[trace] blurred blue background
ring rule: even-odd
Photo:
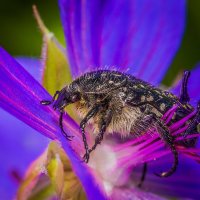
[[[62,28],[60,20],[59,11],[58,5],[56,0],[47,1],[31,0],[13,0],[11,1],[1,0],[0,13],[0,23],[1,27],[0,34],[0,44],[5,48],[13,55],[40,56],[41,52],[41,46],[42,38],[32,13],[32,5],[35,4],[38,8],[43,19],[48,28],[53,32],[62,44],[64,44],[64,37]],[[200,61],[200,0],[192,0],[188,1],[187,24],[185,33],[182,44],[173,62],[173,63],[164,80],[164,84],[169,85],[180,69],[192,68],[196,63]]]

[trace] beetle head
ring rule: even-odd
[[[60,111],[61,111],[65,108],[64,107],[68,105],[76,102],[80,100],[80,92],[79,92],[73,87],[68,86],[62,89],[62,90],[58,92],[58,96],[56,100],[55,100],[53,104],[53,107],[56,111],[56,109]]]

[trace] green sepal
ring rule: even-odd
[[[61,89],[72,81],[71,75],[67,59],[66,57],[64,48],[62,47],[52,33],[48,32],[50,33],[47,33],[43,34],[43,40],[44,42],[42,50],[43,70],[43,78],[42,83],[43,85],[52,96],[57,90],[61,90]]]
[[[53,96],[54,95],[56,91],[60,90],[64,87],[72,82],[72,78],[68,61],[65,48],[60,44],[52,32],[50,32],[43,22],[37,10],[36,6],[33,6],[33,11],[40,30],[42,33],[43,37],[42,58],[42,84],[47,91]],[[67,107],[66,110],[71,117],[76,120],[78,119],[77,114],[73,105]]]
[[[82,187],[81,184],[72,170],[70,162],[66,155],[64,151],[59,145],[57,142],[51,142],[49,146],[48,153],[48,158],[49,162],[47,167],[47,171],[50,178],[55,188],[55,190],[59,198],[59,199],[64,200],[68,199],[73,200],[86,200],[86,197]]]
[[[21,183],[16,195],[16,199],[21,200],[43,200],[48,199],[51,197],[55,196],[55,193],[54,188],[48,177],[46,173],[45,165],[47,156],[47,151],[46,151],[30,165],[26,173],[24,178]]]
[[[22,181],[17,193],[17,199],[22,200],[42,200],[54,198],[58,198],[60,200],[86,200],[86,196],[79,180],[76,176],[72,170],[70,162],[66,155],[64,151],[60,146],[58,142],[51,142],[48,147],[46,151],[37,159],[31,164],[26,173],[24,180]]]
[[[58,41],[52,32],[50,32],[43,22],[36,7],[37,6],[33,6],[33,11],[40,30],[42,32],[43,38],[42,58],[43,62],[43,85],[52,96],[54,94],[56,90],[58,90],[62,89],[65,85],[70,83],[72,79],[71,80],[71,75],[69,66],[68,61],[66,56],[66,52],[64,48]]]

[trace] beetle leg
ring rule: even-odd
[[[71,141],[71,139],[75,136],[69,136],[65,131],[63,127],[63,117],[64,113],[62,110],[60,113],[59,121],[59,125],[61,129],[61,131],[67,140]]]
[[[174,158],[174,162],[170,170],[166,172],[162,172],[161,174],[156,173],[157,176],[162,177],[167,177],[171,175],[175,172],[178,165],[178,153],[176,149],[174,144],[174,140],[173,136],[171,136],[169,131],[167,127],[154,113],[150,113],[148,114],[149,118],[149,122],[152,122],[150,123],[155,124],[159,134],[160,134],[161,137],[169,146],[173,154]]]
[[[96,149],[97,145],[100,144],[103,139],[104,134],[106,130],[106,129],[110,123],[112,118],[112,110],[110,109],[108,109],[102,117],[99,124],[99,132],[95,139],[95,143],[89,151],[90,152],[91,152]]]
[[[185,72],[184,70],[184,73],[182,81],[181,92],[180,97],[179,99],[182,104],[187,104],[190,100],[190,98],[188,92],[188,87],[187,89],[188,84],[188,80],[190,75],[190,71],[186,70]]]
[[[155,116],[154,116],[156,120],[156,122],[158,125],[157,127],[158,131],[165,142],[169,145],[174,157],[174,162],[170,170],[166,172],[162,172],[161,174],[155,173],[157,176],[162,177],[167,177],[171,175],[176,171],[178,164],[178,153],[174,144],[174,139],[170,134],[169,130],[168,129],[162,122],[163,121],[159,121],[161,120]]]
[[[138,185],[139,188],[141,188],[144,181],[146,177],[147,171],[147,163],[145,163],[143,164],[143,168],[142,175],[140,181]]]
[[[43,105],[48,105],[52,104],[55,100],[57,96],[60,92],[61,91],[56,91],[51,101],[47,100],[43,100],[39,102]]]
[[[164,172],[160,174],[156,173],[157,176],[162,177],[167,177],[173,174],[176,170],[178,163],[178,153],[176,149],[174,144],[174,140],[170,133],[168,129],[163,123],[155,114],[152,113],[148,114],[152,116],[152,119],[154,119],[158,126],[157,127],[159,134],[160,132],[161,138],[163,138],[165,142],[169,145],[174,157],[174,162],[170,170],[166,172]],[[148,104],[152,106],[149,102],[141,102],[137,104],[135,104],[131,102],[129,102],[129,105],[134,106],[148,105]],[[199,110],[200,108],[200,103],[199,105]]]
[[[157,130],[161,137],[169,146],[173,154],[174,158],[174,162],[170,170],[166,172],[162,172],[161,174],[156,173],[157,176],[162,177],[167,177],[171,175],[175,172],[178,165],[178,153],[176,149],[174,144],[174,140],[173,136],[171,136],[169,131],[167,127],[161,120],[161,119],[156,116],[156,114],[152,113],[146,113],[149,115],[149,121],[151,121],[150,119],[152,119],[152,122],[151,123],[156,125]]]
[[[81,131],[83,140],[86,153],[85,154],[83,157],[83,159],[87,164],[89,160],[89,154],[90,154],[88,146],[86,137],[85,132],[85,127],[90,118],[91,118],[96,115],[99,110],[101,107],[101,105],[98,105],[96,106],[90,110],[82,121],[81,120],[80,127]]]

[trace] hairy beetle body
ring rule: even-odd
[[[155,114],[160,119],[174,104],[179,104],[179,110],[175,113],[173,122],[182,118],[188,114],[188,113],[193,111],[193,107],[189,104],[185,105],[182,105],[178,98],[170,92],[159,89],[154,87],[148,83],[134,77],[135,76],[127,75],[119,72],[107,71],[103,70],[88,73],[75,80],[71,85],[77,85],[73,88],[77,88],[81,94],[81,100],[75,103],[78,110],[82,118],[98,103],[102,101],[106,101],[109,102],[109,107],[111,107],[113,112],[112,119],[107,129],[107,133],[111,133],[116,132],[123,135],[135,134],[138,135],[142,134],[146,130],[142,130],[143,119],[147,116],[145,115],[151,113]],[[97,126],[96,130],[98,133],[98,122],[101,117],[101,111],[93,118],[93,124]],[[146,124],[145,124],[148,129],[150,125]],[[133,107],[131,104],[138,105]]]
[[[134,76],[115,71],[103,70],[99,70],[93,72],[87,73],[76,79],[70,84],[54,95],[53,100],[51,101],[42,101],[43,104],[48,105],[53,103],[53,107],[61,112],[60,125],[63,132],[62,117],[65,106],[71,103],[75,104],[80,114],[83,119],[80,124],[81,131],[86,151],[84,158],[88,163],[90,154],[102,140],[105,132],[108,133],[113,133],[113,132],[121,134],[123,137],[131,135],[139,136],[147,132],[158,132],[164,141],[170,148],[174,156],[174,163],[171,169],[167,172],[164,172],[159,176],[166,177],[174,173],[178,164],[178,154],[174,142],[174,138],[170,133],[168,126],[173,123],[183,118],[193,112],[194,108],[189,103],[189,98],[187,92],[187,80],[189,76],[189,72],[186,73],[183,81],[181,97],[179,98],[171,93],[157,88],[146,82],[136,78]],[[90,149],[88,146],[84,130],[88,121],[94,124],[96,136],[95,143]],[[189,129],[184,133],[187,135],[197,131],[200,121],[200,103],[196,115],[196,116],[189,120],[188,123]],[[177,104],[177,109],[168,125],[164,124],[162,117],[168,111]],[[195,144],[189,143],[189,147]]]

